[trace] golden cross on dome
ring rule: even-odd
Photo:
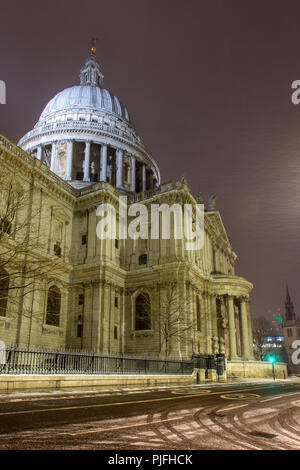
[[[90,50],[91,54],[95,55],[96,53],[96,44],[97,38],[92,38],[91,41],[90,46]]]

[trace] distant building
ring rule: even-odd
[[[300,374],[300,365],[294,364],[292,360],[292,354],[296,351],[292,346],[295,340],[300,340],[300,319],[296,316],[293,303],[290,296],[289,290],[287,285],[286,291],[285,314],[285,318],[283,322],[283,328],[284,340],[287,353],[288,357],[288,368],[290,373],[295,374]]]
[[[253,319],[253,335],[254,341],[253,345],[254,349],[254,353],[257,360],[267,361],[270,356],[275,357],[277,362],[287,362],[287,356],[284,344],[284,338],[282,324],[282,314],[278,312],[274,313],[268,318],[259,318]]]

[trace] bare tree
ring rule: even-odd
[[[264,318],[254,318],[252,321],[253,336],[254,348],[254,352],[256,359],[262,361],[264,360],[265,352],[264,346],[265,342],[265,339],[268,334],[270,330],[271,324],[270,326],[270,321]]]
[[[159,319],[161,338],[161,346],[164,350],[165,357],[169,357],[171,350],[171,344],[174,348],[174,342],[186,343],[188,332],[192,332],[195,327],[195,323],[191,311],[190,299],[180,292],[178,281],[174,280],[170,280],[162,283],[161,288],[161,294],[159,315]]]
[[[0,168],[0,316],[18,317],[17,337],[16,342],[20,340],[19,335],[21,327],[22,317],[27,316],[32,322],[33,310],[32,302],[25,302],[35,291],[45,289],[45,281],[49,276],[53,277],[58,276],[65,270],[64,263],[59,253],[49,253],[49,235],[47,231],[48,226],[46,214],[43,214],[38,191],[34,184],[33,176],[23,175],[22,182],[19,174],[20,170],[12,164],[8,170],[1,161]],[[36,318],[40,320],[40,312],[36,312]]]
[[[189,297],[183,294],[182,290],[183,286],[178,279],[178,268],[175,273],[171,272],[163,271],[160,276],[160,280],[155,289],[150,289],[153,293],[151,298],[146,290],[141,287],[141,291],[136,300],[135,321],[135,329],[146,330],[151,328],[151,324],[156,328],[159,333],[160,339],[160,350],[167,359],[175,349],[176,344],[186,345],[188,332],[192,333],[196,326],[193,316]]]

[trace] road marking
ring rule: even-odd
[[[104,429],[92,430],[84,431],[73,433],[66,433],[72,436],[94,433],[107,432],[123,429],[125,429],[137,427],[142,427],[150,425],[157,424],[174,421],[181,420],[194,415],[186,415],[182,417],[171,418],[158,421],[148,422],[144,423],[140,423],[129,425],[119,426],[115,427],[111,427]]]
[[[230,410],[239,408],[248,406],[248,404],[241,404],[243,405],[232,406],[234,407],[229,407],[215,411],[218,413],[219,412],[226,411],[230,411]]]
[[[293,406],[300,407],[300,401],[295,401],[291,403]]]
[[[270,399],[261,400],[261,402],[266,402],[278,399],[284,397],[282,396],[276,396],[278,397],[268,398]]]
[[[184,395],[182,394],[188,395],[186,394],[193,395],[198,395],[207,394],[211,394],[211,391],[209,390],[204,390],[198,391],[200,390],[183,391],[178,391],[174,390],[170,392],[174,394]]]
[[[101,404],[82,405],[66,407],[50,408],[39,409],[33,410],[23,410],[17,411],[1,412],[0,416],[21,414],[40,413],[45,412],[58,411],[73,410],[77,409],[98,408],[104,407],[125,405],[147,403],[165,401],[177,400],[187,398],[193,398],[199,396],[199,398],[206,395],[200,393],[199,395],[193,394],[192,396],[191,394],[182,396],[170,397],[160,398],[154,399],[142,400],[123,402],[113,402]],[[242,392],[252,390],[264,389],[266,387],[257,387],[255,388],[245,389],[241,390],[237,390],[237,392]],[[216,392],[208,393],[209,396],[222,394],[225,393],[220,391]]]
[[[300,394],[300,390],[299,392],[287,393],[284,395],[283,395],[276,397],[264,400],[261,400],[261,402],[263,402],[277,399],[278,398],[288,398],[290,396],[294,395],[298,395]]]
[[[243,399],[254,398],[258,398],[261,396],[257,394],[239,394],[234,393],[230,394],[223,395],[219,398],[226,399]]]

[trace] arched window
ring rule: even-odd
[[[150,298],[148,294],[146,293],[142,293],[137,296],[135,304],[135,329],[138,330],[147,330],[151,329],[151,307]]]
[[[61,300],[61,293],[59,288],[55,286],[51,286],[49,289],[48,294],[47,305],[46,324],[49,325],[58,327],[59,325],[60,320]]]
[[[196,307],[197,323],[197,330],[200,331],[201,331],[201,314],[200,301],[198,296],[196,296]]]
[[[9,276],[6,270],[0,268],[0,316],[6,316],[7,310],[7,304],[9,288]]]

